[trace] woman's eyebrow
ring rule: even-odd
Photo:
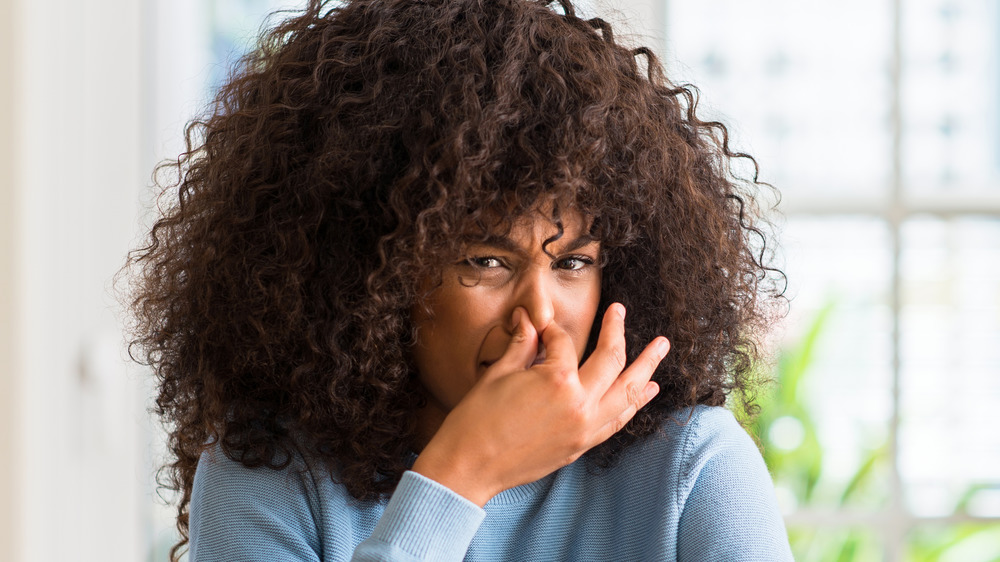
[[[512,252],[519,252],[523,250],[513,240],[506,236],[491,235],[482,240],[478,240],[471,243],[472,246],[478,245],[489,246],[501,250]]]
[[[564,252],[571,252],[593,243],[599,242],[599,240],[588,234],[582,234],[565,245],[562,250]],[[558,241],[553,241],[554,243]]]
[[[481,245],[493,247],[497,249],[514,253],[523,253],[523,249],[509,237],[505,236],[494,235],[490,236],[483,240],[476,242],[472,245]],[[572,252],[588,245],[599,241],[597,238],[585,233],[567,242],[560,248],[559,252]],[[551,247],[563,241],[562,238],[550,242],[547,246]]]

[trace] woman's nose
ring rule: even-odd
[[[553,280],[545,272],[538,269],[533,270],[521,279],[510,313],[518,306],[524,307],[528,313],[531,322],[538,332],[543,331],[554,318],[555,312],[555,298]]]

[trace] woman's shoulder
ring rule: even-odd
[[[271,465],[248,466],[226,454],[219,445],[215,445],[205,450],[200,457],[192,487],[190,509],[191,551],[206,559],[224,559],[223,553],[240,552],[256,543],[251,538],[279,530],[280,534],[296,537],[301,552],[315,552],[321,547],[315,520],[320,508],[316,482],[311,470],[301,456],[293,453]]]
[[[217,444],[208,448],[202,453],[196,470],[192,492],[192,502],[197,499],[210,499],[214,501],[223,501],[228,505],[241,502],[265,501],[269,498],[285,499],[289,496],[301,497],[314,496],[316,492],[316,481],[310,467],[299,453],[289,453],[273,459],[268,463],[253,463],[249,466],[227,454],[222,447]]]
[[[677,411],[664,421],[659,431],[642,442],[630,452],[631,458],[624,461],[644,466],[643,470],[659,474],[672,499],[681,510],[693,496],[701,497],[699,501],[736,492],[750,496],[773,496],[770,477],[757,444],[727,408],[701,405]]]
[[[726,450],[757,451],[756,445],[728,408],[723,407],[698,405],[674,411],[665,418],[658,431],[639,443],[638,451],[643,455],[648,455],[653,452],[667,453],[679,459],[686,459],[708,455]]]
[[[674,411],[662,423],[658,431],[633,445],[625,451],[617,469],[627,471],[633,477],[641,477],[638,473],[663,484],[683,496],[692,489],[696,481],[705,469],[721,463],[727,465],[763,465],[763,460],[756,444],[727,408],[699,405]]]
[[[723,406],[696,405],[692,407],[683,408],[675,411],[667,416],[666,424],[680,431],[692,431],[703,432],[707,429],[712,432],[731,432],[735,430],[743,431],[731,410]]]
[[[676,452],[670,480],[674,487],[671,497],[679,514],[678,558],[721,560],[738,559],[758,559],[791,560],[787,537],[774,494],[771,478],[757,444],[728,409],[718,407],[699,406],[675,414],[663,426],[663,436],[651,440],[654,446],[667,447]]]
[[[220,445],[216,444],[205,449],[200,457],[195,476],[193,494],[197,492],[217,494],[240,493],[265,490],[272,493],[281,495],[287,492],[299,494],[308,489],[314,489],[315,485],[311,469],[300,454],[294,452],[277,455],[267,463],[249,463],[250,466],[226,453]]]

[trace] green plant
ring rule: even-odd
[[[837,308],[836,301],[831,299],[811,319],[801,339],[779,351],[774,366],[762,375],[771,382],[756,399],[760,409],[759,414],[745,424],[762,447],[764,459],[778,487],[794,494],[797,510],[823,507],[837,509],[852,507],[871,510],[886,493],[880,486],[889,462],[889,450],[886,442],[862,453],[857,468],[846,482],[824,482],[824,453],[810,405],[803,395],[803,389],[815,365],[817,348]],[[1000,562],[1000,524],[993,523],[917,527],[907,538],[906,559],[913,562]],[[856,562],[883,560],[882,540],[874,530],[855,527],[827,528],[798,526],[789,528],[789,537],[796,560],[800,562]],[[979,488],[971,486],[955,507],[961,513]]]

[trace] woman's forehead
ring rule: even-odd
[[[494,216],[487,220],[480,220],[468,227],[463,238],[464,244],[477,243],[496,242],[502,239],[515,240],[537,238],[542,240],[568,238],[588,237],[592,240],[596,240],[591,231],[594,220],[575,209],[560,211],[554,210],[550,204],[548,208],[540,207],[512,216]]]
[[[508,224],[508,228],[482,232],[475,236],[470,236],[463,241],[463,247],[485,246],[500,250],[518,253],[529,252],[540,249],[548,253],[561,253],[575,251],[595,244],[599,246],[600,240],[589,232],[591,221],[577,212],[556,216],[546,213],[531,213],[516,217]]]

